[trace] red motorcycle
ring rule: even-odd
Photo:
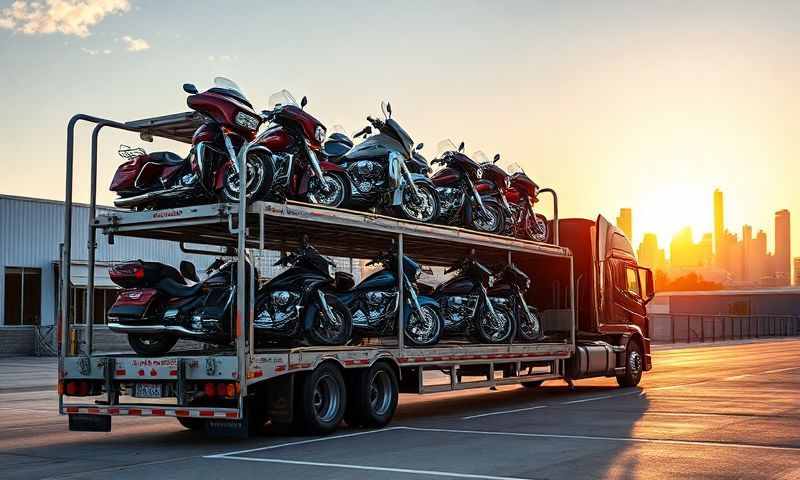
[[[183,89],[188,94],[187,105],[202,115],[205,121],[195,132],[192,139],[192,147],[187,157],[183,158],[173,152],[156,152],[148,154],[142,149],[121,146],[119,154],[128,160],[118,167],[110,187],[119,197],[114,202],[117,207],[141,210],[195,204],[204,201],[238,202],[240,187],[239,182],[240,178],[237,154],[242,146],[254,139],[263,119],[253,108],[240,89],[232,80],[217,76],[213,87],[201,93],[191,84],[184,84]],[[265,152],[255,149],[247,155],[246,195],[248,199],[256,199],[266,191],[272,178],[272,164]]]
[[[344,168],[327,160],[321,149],[326,136],[326,128],[321,122],[304,110],[308,98],[303,97],[299,105],[289,91],[283,90],[270,96],[269,103],[272,110],[266,110],[262,112],[264,119],[270,122],[270,126],[255,139],[249,151],[262,153],[270,158],[274,174],[266,195],[271,200],[282,201],[287,198],[334,207],[338,207],[350,199],[350,185]]]
[[[503,207],[505,211],[505,235],[542,242],[548,241],[548,232],[547,219],[542,215],[533,211],[533,206],[538,200],[539,186],[527,176],[522,168],[516,163],[511,164],[508,168],[504,169],[497,165],[500,155],[496,154],[491,162],[483,152],[478,151],[473,154],[473,158],[480,163],[482,173],[481,178],[475,185],[477,191],[483,196],[489,196],[496,199]]]

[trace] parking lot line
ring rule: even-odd
[[[489,416],[508,414],[546,408],[550,405],[539,405],[536,406],[521,408],[510,410],[492,412],[462,417],[463,420],[467,420]]]
[[[411,474],[416,475],[436,476],[454,478],[461,478],[485,480],[532,480],[527,478],[475,474],[441,471],[387,467],[319,462],[247,457],[229,456],[217,456],[216,458],[257,462],[273,463],[306,466],[371,471]]]
[[[620,397],[633,395],[637,395],[641,396],[645,395],[645,391],[640,391],[636,391],[626,392],[622,393],[593,397],[563,402],[559,404],[566,405],[576,404],[594,401]]]
[[[681,440],[655,439],[632,437],[617,437],[582,435],[553,434],[515,432],[505,432],[470,430],[414,427],[405,427],[406,430],[429,432],[502,436],[539,438],[556,438],[561,439],[584,440],[615,441],[620,442],[666,444],[671,445],[702,446],[749,449],[800,452],[800,447],[779,446],[722,442]]]
[[[766,371],[762,373],[764,374],[771,374],[778,373],[795,370],[800,369],[800,367],[787,367],[789,368],[784,368]]]

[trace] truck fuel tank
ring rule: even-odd
[[[601,376],[613,376],[615,373],[617,354],[613,346],[605,342],[597,341],[598,342],[586,343],[577,345],[575,353],[567,362],[566,367],[566,376],[572,379],[576,379]]]

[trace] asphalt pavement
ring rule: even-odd
[[[172,418],[114,417],[112,433],[80,433],[67,431],[66,418],[56,414],[55,365],[51,359],[0,358],[0,479],[56,478],[97,479],[303,479],[561,479],[630,478],[653,479],[800,479],[800,340],[769,340],[727,345],[661,349],[654,353],[654,370],[646,374],[639,388],[619,389],[613,379],[594,379],[577,382],[574,390],[555,380],[533,390],[515,386],[422,396],[403,395],[394,422],[383,430],[356,430],[345,428],[328,437],[291,437],[275,433],[244,440],[212,439],[184,429]]]

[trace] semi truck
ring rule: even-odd
[[[59,412],[68,416],[71,431],[110,431],[113,416],[172,416],[186,428],[243,436],[269,422],[317,434],[333,432],[343,421],[354,427],[382,427],[392,420],[400,394],[422,394],[516,384],[533,389],[548,380],[575,380],[592,377],[614,377],[622,388],[637,386],[643,373],[652,368],[646,303],[653,298],[653,275],[648,269],[639,266],[625,235],[599,215],[596,219],[558,219],[557,196],[552,190],[554,210],[549,244],[485,234],[454,227],[418,223],[370,213],[287,202],[223,203],[138,212],[96,209],[97,136],[102,128],[115,128],[137,133],[145,140],[157,136],[188,142],[197,119],[188,113],[124,123],[83,115],[74,116],[68,127],[64,249],[62,261],[62,291],[57,333],[59,361],[58,384]],[[236,341],[229,347],[181,349],[160,357],[145,357],[126,352],[96,352],[93,343],[94,322],[87,320],[80,344],[65,312],[70,312],[69,275],[72,222],[73,130],[79,121],[93,122],[88,256],[90,284],[94,274],[94,251],[99,234],[113,244],[115,237],[124,236],[175,241],[184,251],[196,253],[199,245],[224,247],[243,265],[248,251],[295,249],[303,237],[310,238],[321,254],[367,260],[392,247],[427,266],[448,266],[473,253],[486,264],[514,263],[533,279],[525,300],[541,311],[544,340],[532,343],[482,344],[455,339],[424,348],[405,345],[400,327],[396,337],[366,339],[357,344],[333,347],[305,346],[256,346],[252,323],[254,295],[237,288],[236,313],[230,318]],[[244,285],[244,269],[238,269],[240,285]],[[402,261],[397,276],[402,280]]]

